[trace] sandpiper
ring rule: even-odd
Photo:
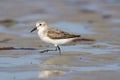
[[[31,30],[31,32],[36,31],[34,30],[38,30],[38,35],[42,41],[47,42],[45,43],[50,43],[54,45],[56,47],[55,50],[49,50],[49,49],[41,51],[41,53],[47,52],[50,51],[57,51],[58,49],[60,56],[61,54],[61,50],[59,46],[63,44],[65,44],[71,42],[71,41],[80,37],[80,35],[76,35],[71,33],[65,32],[61,30],[51,27],[49,27],[45,21],[39,21],[36,23],[36,27]]]

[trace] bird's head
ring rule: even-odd
[[[34,30],[38,30],[42,28],[47,27],[47,23],[44,21],[39,21],[36,23],[36,27],[31,30],[31,32],[36,31]]]

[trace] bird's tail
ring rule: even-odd
[[[77,38],[79,37],[75,38],[71,41],[69,43],[63,44],[65,45],[69,45],[82,44],[90,44],[96,41],[93,39],[81,38]]]

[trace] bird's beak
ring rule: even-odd
[[[34,28],[30,31],[31,33],[36,30],[37,30],[37,27]]]

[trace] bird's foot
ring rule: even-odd
[[[51,51],[55,51],[56,50],[51,50],[47,49],[47,50],[40,51],[40,53],[43,53]]]
[[[61,52],[60,47],[58,45],[55,50],[50,49],[52,50],[48,49],[45,50],[39,52],[42,53],[43,53],[51,51],[57,51],[58,49],[60,56],[62,55]]]

